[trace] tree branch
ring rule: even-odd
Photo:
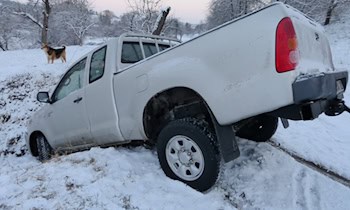
[[[171,8],[172,7],[168,7],[166,10],[162,10],[161,13],[158,18],[156,22],[155,29],[152,34],[155,35],[160,35],[165,23],[167,17],[170,12]]]
[[[31,15],[27,13],[23,12],[13,12],[13,14],[17,15],[22,16],[28,19],[38,26],[38,27],[42,29],[44,28],[43,24],[42,24],[36,19]]]
[[[0,47],[3,51],[7,51],[3,48],[3,46],[0,42]]]

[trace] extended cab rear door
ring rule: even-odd
[[[92,53],[89,63],[88,84],[85,89],[87,114],[91,125],[91,132],[96,145],[107,145],[125,140],[119,130],[119,120],[114,97],[113,82],[113,74],[115,70],[116,55],[117,49],[116,43],[110,43],[107,45],[99,48]]]

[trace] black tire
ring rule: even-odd
[[[51,159],[53,153],[53,149],[52,148],[49,144],[46,139],[43,135],[37,135],[36,138],[37,147],[38,155],[38,160],[42,162],[46,161],[50,159]]]
[[[158,137],[157,146],[158,159],[165,174],[170,178],[181,181],[195,189],[202,192],[211,188],[217,181],[220,170],[220,157],[216,143],[215,136],[208,128],[208,124],[203,120],[199,120],[192,118],[187,118],[185,119],[176,120],[171,122],[162,129]],[[166,158],[172,155],[179,158],[175,164],[168,164],[172,161]],[[174,141],[183,148],[175,151],[171,145]],[[186,168],[184,177],[175,173],[180,173],[180,167]],[[181,145],[181,138],[185,139],[182,146]],[[188,162],[184,164],[182,161],[186,162],[186,157]],[[196,175],[197,170],[201,172]],[[194,172],[192,175],[192,169]],[[175,169],[177,166],[178,170]]]
[[[278,125],[278,118],[276,117],[265,115],[259,115],[259,116],[251,118],[248,123],[241,128],[236,134],[238,137],[247,139],[258,142],[264,142],[269,140],[275,133],[277,129]]]

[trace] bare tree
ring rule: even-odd
[[[49,1],[50,0],[42,0],[42,1],[44,5],[44,9],[42,13],[43,13],[43,20],[42,37],[42,43],[47,44],[48,42],[48,38],[49,22],[49,16],[51,12],[51,7]]]
[[[56,2],[51,24],[55,26],[51,31],[50,36],[57,44],[65,43],[63,44],[77,44],[82,45],[85,37],[87,33],[94,24],[92,21],[92,12],[88,0],[67,0],[60,2]]]
[[[279,1],[289,5],[290,5],[299,10],[308,16],[315,19],[315,20],[319,21],[322,19],[321,17],[323,13],[322,10],[326,9],[325,8],[325,3],[326,3],[330,0],[281,0]]]
[[[108,10],[105,10],[99,13],[98,14],[98,19],[93,17],[92,21],[95,23],[92,27],[88,34],[89,36],[102,37],[113,37],[118,36],[123,33],[121,29],[121,25],[120,18],[115,15],[112,11]]]
[[[349,0],[279,0],[294,7],[317,21],[324,24],[324,25],[328,25],[330,23],[331,19],[334,14],[336,9],[341,7],[348,6],[350,2]]]
[[[209,14],[207,18],[207,20],[209,28],[212,28],[231,20],[248,13],[255,9],[265,6],[267,2],[260,0],[212,0],[212,1],[209,8]]]
[[[258,8],[264,6],[273,1],[267,0],[212,0],[210,7],[210,12],[207,20],[209,28],[212,28],[223,23],[238,17]],[[294,7],[302,12],[308,16],[325,25],[329,24],[333,15],[334,15],[336,9],[341,7],[338,5],[344,6],[350,2],[350,0],[275,0],[285,3]]]
[[[84,39],[87,32],[93,25],[94,24],[91,20],[91,13],[89,9],[90,5],[87,0],[74,0],[74,5],[71,9],[71,13],[70,14],[66,16],[65,22],[72,31],[78,40],[79,41],[79,45],[83,45],[83,39]]]
[[[5,7],[1,7],[0,10],[0,49],[4,51],[8,50],[8,42],[10,37],[8,36],[12,33],[7,30],[11,30],[12,27],[9,27],[9,24],[7,24],[8,21],[6,17],[8,15],[6,14],[7,8]]]
[[[324,25],[326,25],[330,24],[331,19],[334,12],[336,8],[339,8],[339,5],[343,7],[345,6],[349,6],[350,2],[349,0],[330,0],[326,2],[329,4],[326,4],[326,13],[324,23]]]
[[[137,32],[152,33],[154,28],[154,24],[156,21],[158,16],[158,12],[160,9],[161,0],[128,0],[129,8],[130,6],[131,10],[130,20],[132,20],[129,25],[133,26],[132,27],[128,27],[132,29],[132,30]]]
[[[135,23],[136,22],[135,20],[138,15],[136,12],[131,11],[131,12],[124,13],[124,14],[120,16],[120,23],[119,23],[121,27],[124,32],[129,32],[136,31],[138,30]]]
[[[9,48],[9,43],[13,35],[14,29],[13,25],[7,24],[11,21],[9,17],[2,14],[0,14],[0,48],[4,51],[8,50]]]
[[[12,12],[10,5],[0,4],[0,49],[4,51],[11,49],[10,45],[12,44],[12,48],[15,43],[17,47],[16,41],[20,40],[22,35],[20,32],[23,28],[20,24],[19,17],[15,16]]]
[[[49,21],[49,17],[51,12],[51,8],[49,0],[42,0],[42,5],[39,5],[39,0],[34,1],[30,0],[27,5],[32,5],[32,10],[28,11],[28,7],[24,8],[26,9],[20,8],[16,9],[18,10],[13,11],[13,14],[19,15],[27,19],[40,28],[42,32],[41,33],[41,43],[46,44],[48,43],[48,39]],[[40,6],[44,7],[42,14],[43,21],[40,21],[38,17],[34,17],[33,12],[37,12]]]
[[[108,10],[106,10],[102,11],[99,15],[99,20],[101,24],[110,26],[112,23],[113,16],[114,17],[115,17],[114,13],[112,11]]]
[[[178,19],[174,17],[169,17],[166,21],[166,23],[163,28],[162,33],[167,36],[177,38],[180,40],[181,40],[185,32],[185,24],[183,23]]]

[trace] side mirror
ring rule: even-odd
[[[37,99],[39,102],[46,103],[50,103],[49,94],[48,92],[39,92],[37,95]]]

